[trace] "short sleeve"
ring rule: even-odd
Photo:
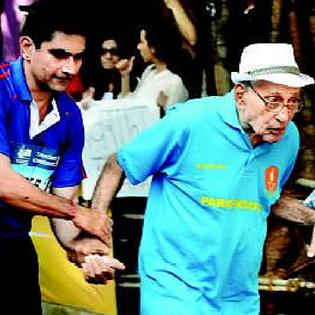
[[[60,161],[57,168],[52,177],[52,187],[61,188],[74,186],[80,183],[84,176],[84,172],[82,158],[82,154],[84,142],[84,131],[82,117],[79,110],[74,112],[72,116],[66,124],[67,132],[67,140],[66,144],[62,150],[61,155]]]
[[[171,105],[176,103],[183,102],[188,99],[188,92],[182,81],[180,77],[176,76],[177,77],[174,77],[171,83],[167,88],[166,92],[165,90],[167,97],[168,95],[168,105]]]
[[[159,173],[165,172],[178,161],[183,144],[189,136],[189,132],[181,121],[180,117],[174,113],[170,113],[150,128],[146,130],[120,149],[117,153],[118,162],[125,172],[127,177],[132,184],[137,184],[143,181],[154,173],[157,177]]]

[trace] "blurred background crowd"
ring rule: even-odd
[[[169,104],[189,98],[225,93],[232,86],[228,75],[232,71],[237,71],[239,57],[244,46],[254,42],[288,42],[294,45],[297,61],[301,66],[301,70],[314,76],[315,72],[314,52],[315,4],[308,0],[135,0],[131,1],[121,0],[111,1],[83,0],[79,1],[67,0],[73,2],[73,14],[80,14],[89,31],[87,54],[80,74],[69,87],[69,91],[77,101],[84,99],[83,106],[91,99],[100,100],[107,91],[106,97],[115,98],[135,92],[137,97],[153,98],[162,109]],[[28,5],[39,0],[0,0],[1,19],[0,59],[10,61],[19,55],[18,46],[18,29]],[[169,89],[169,95],[148,95],[147,86],[138,86],[139,78],[145,75],[150,87],[156,76],[147,66],[153,64],[159,70],[159,65],[176,75],[182,80],[183,86],[171,79],[173,87]],[[307,125],[313,118],[312,109],[308,110],[315,98],[314,87],[306,89],[306,109],[303,114],[301,127]],[[148,56],[141,44],[140,33],[142,29],[146,31],[146,39],[149,47],[154,49],[153,55]],[[309,152],[306,159],[313,158],[314,152]],[[310,171],[304,170],[307,177],[313,176]],[[55,2],[62,11],[62,1]],[[305,130],[306,134],[312,131]]]

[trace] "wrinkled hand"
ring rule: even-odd
[[[75,264],[79,267],[81,267],[81,264],[84,262],[85,256],[92,254],[108,255],[110,250],[108,246],[103,243],[102,241],[97,238],[88,236],[83,236],[80,234],[79,236],[70,242],[68,247],[67,250],[67,254],[69,261]]]
[[[121,262],[114,258],[107,256],[102,256],[94,254],[95,255],[90,255],[86,256],[84,261],[82,264],[82,268],[86,281],[93,284],[106,284],[108,280],[110,280],[114,278],[115,269],[124,270],[125,266]]]
[[[112,230],[113,221],[109,218],[105,212],[92,209],[85,208],[80,206],[78,206],[75,216],[72,220],[76,227],[77,227],[90,234],[94,235],[103,241],[107,246],[111,246]]]
[[[136,56],[133,56],[129,59],[121,59],[121,60],[117,62],[116,67],[122,76],[124,76],[128,75],[131,71],[132,70],[135,57]]]

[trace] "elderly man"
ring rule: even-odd
[[[169,314],[176,315],[257,315],[259,311],[258,276],[266,232],[266,220],[271,208],[279,199],[281,190],[292,172],[299,148],[299,138],[298,131],[292,120],[295,114],[302,109],[301,87],[315,82],[312,78],[301,73],[295,61],[293,49],[290,44],[254,44],[245,48],[241,58],[239,72],[231,74],[235,85],[232,91],[221,97],[209,97],[191,100],[184,104],[172,106],[163,119],[109,157],[98,184],[93,200],[93,206],[100,209],[107,209],[125,174],[131,183],[137,184],[153,174],[153,179],[146,209],[139,261],[141,284],[141,315]],[[315,223],[315,214],[301,202],[299,207],[309,211],[308,222]],[[286,198],[286,204],[293,201]]]

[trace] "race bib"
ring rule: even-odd
[[[50,180],[53,173],[56,168],[57,168],[60,157],[57,150],[49,148],[34,145],[26,144],[19,144],[14,146],[13,151],[11,158],[11,165],[14,170],[23,176],[32,183],[39,188],[44,191],[48,190],[50,184]]]

